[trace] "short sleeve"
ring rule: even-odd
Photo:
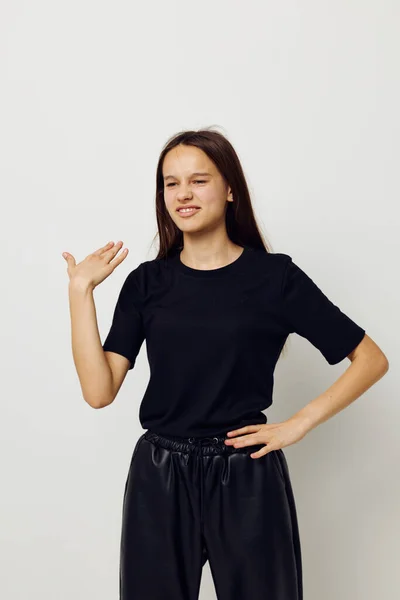
[[[282,282],[281,297],[281,308],[283,316],[290,328],[290,332],[294,332],[305,338],[320,351],[330,365],[337,364],[350,354],[361,341],[365,334],[365,330],[344,313],[331,301],[305,272],[293,262],[291,256],[285,255],[287,259]]]
[[[114,311],[111,326],[107,336],[102,346],[104,351],[111,351],[126,357],[130,362],[129,370],[133,369],[136,359],[145,336],[144,331],[143,321],[140,309],[141,307],[139,291],[135,279],[137,268],[127,275],[119,294]]]

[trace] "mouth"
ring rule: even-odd
[[[193,215],[201,210],[201,208],[196,206],[192,206],[188,207],[184,207],[178,208],[176,212],[182,217],[188,217]]]

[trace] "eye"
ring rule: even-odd
[[[206,183],[206,180],[194,180],[195,183]],[[170,187],[176,184],[174,183],[170,183],[166,185],[166,187]]]

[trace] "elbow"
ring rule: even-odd
[[[383,367],[383,375],[387,373],[389,369],[389,362],[386,356],[384,354]]]
[[[84,396],[83,397],[84,401],[92,408],[95,409],[102,408],[102,404],[100,402],[93,400],[95,399],[90,399]]]
[[[96,409],[100,409],[104,407],[106,405],[102,404],[90,404],[91,408]]]
[[[388,372],[389,368],[389,362],[386,356],[383,353],[378,356],[371,356],[369,360],[366,360],[366,366],[370,372],[374,372],[376,377],[380,379]]]
[[[369,360],[367,358],[367,363],[370,369],[374,370],[377,375],[384,376],[388,372],[389,368],[389,362],[385,354],[381,352],[378,356],[372,355]]]
[[[380,348],[378,356],[375,356],[375,361],[377,365],[377,368],[380,372],[382,376],[386,374],[388,372],[389,368],[389,363],[388,359],[384,353]]]
[[[88,398],[84,396],[85,397],[83,397],[85,401],[91,408],[96,409],[100,409],[105,407],[112,403],[114,399],[94,398]]]
[[[374,370],[378,374],[382,376],[388,372],[389,368],[389,361],[385,354],[377,344],[366,334],[359,344],[347,357],[352,361],[356,359],[358,361],[363,359],[369,368]]]

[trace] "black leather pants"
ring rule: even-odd
[[[124,494],[120,564],[120,600],[198,600],[202,568],[208,559],[218,600],[302,600],[302,570],[299,535],[295,505],[286,459],[282,450],[273,451],[255,460],[248,455],[264,446],[260,445],[237,448],[223,444],[227,436],[215,438],[181,438],[161,436],[148,430],[138,440],[134,449]]]

